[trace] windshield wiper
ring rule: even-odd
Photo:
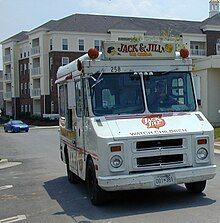
[[[103,70],[102,70],[99,75],[97,79],[92,76],[89,77],[92,78],[95,83],[90,87],[93,88],[102,81],[103,81],[103,77],[102,79],[101,77],[103,73]],[[98,72],[93,75],[100,73]]]

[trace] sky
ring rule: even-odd
[[[196,21],[201,21],[209,17],[209,0],[186,0],[182,1],[174,0],[0,0],[0,42],[22,31],[29,31],[51,20],[57,20],[76,13],[91,14],[113,15],[120,16],[129,16],[150,18],[173,19]],[[0,70],[3,70],[2,59],[2,50],[0,45]]]

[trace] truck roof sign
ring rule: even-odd
[[[171,42],[137,42],[139,43],[133,42],[123,42],[119,41],[121,42],[103,42],[103,49],[104,57],[107,59],[160,59],[174,59],[175,57],[175,43]]]

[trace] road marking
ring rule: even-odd
[[[24,215],[19,215],[12,217],[0,220],[0,223],[11,223],[23,220],[27,219],[26,218],[26,216]]]
[[[0,191],[3,190],[8,189],[13,187],[13,185],[5,185],[0,187]]]

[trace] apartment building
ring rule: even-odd
[[[68,63],[87,52],[89,48],[94,47],[100,50],[102,40],[128,40],[135,36],[144,40],[149,39],[159,39],[161,36],[161,32],[169,30],[176,36],[180,38],[182,42],[189,50],[194,63],[194,71],[197,88],[197,95],[201,102],[200,108],[213,124],[220,124],[220,98],[217,96],[220,89],[220,27],[219,0],[210,0],[210,18],[200,22],[190,21],[143,18],[114,16],[81,14],[74,14],[59,20],[52,20],[28,32],[24,31],[17,34],[1,42],[3,53],[3,79],[4,105],[6,114],[15,118],[27,114],[44,116],[49,115],[58,114],[58,102],[57,87],[55,86],[56,74],[58,67]],[[205,67],[203,61],[207,64]]]

